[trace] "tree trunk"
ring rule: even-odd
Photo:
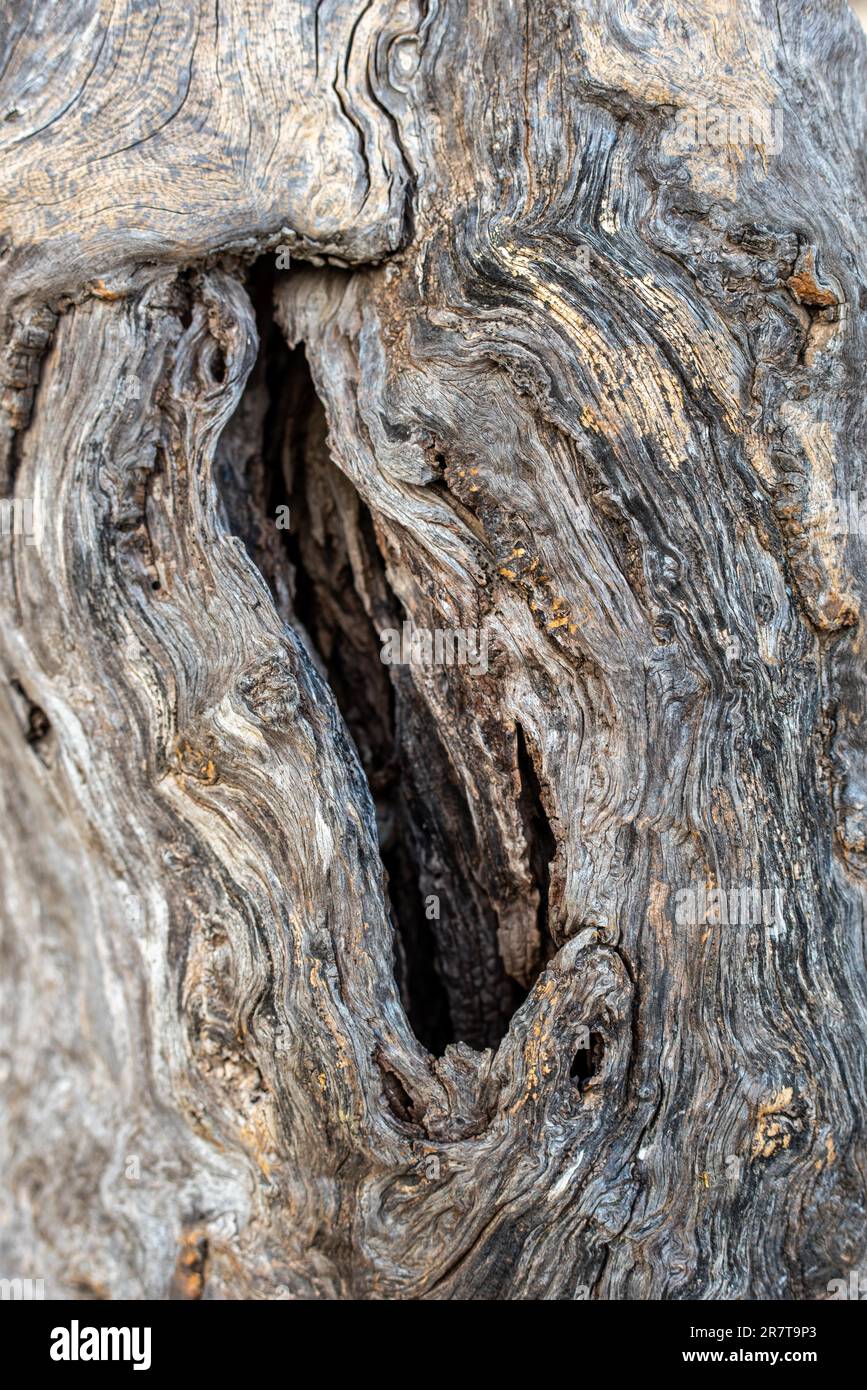
[[[861,474],[865,435],[865,41],[840,0],[664,0],[656,5],[354,0],[51,5],[33,0],[14,9],[1,36],[3,174],[2,690],[3,1174],[0,1275],[42,1278],[54,1297],[497,1299],[824,1298],[867,1257],[865,1212],[867,748]]]

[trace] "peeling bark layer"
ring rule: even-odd
[[[1,34],[4,514],[32,504],[40,535],[4,535],[1,554],[3,1269],[81,1298],[819,1298],[866,1259],[864,888],[867,836],[863,538],[849,517],[863,485],[865,309],[864,37],[843,4],[543,4],[225,4],[216,8],[72,6],[22,5]],[[484,633],[485,663],[384,665],[381,632],[416,629]]]

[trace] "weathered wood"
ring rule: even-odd
[[[35,510],[40,536],[5,536],[0,553],[3,993],[2,1275],[44,1278],[53,1295],[237,1298],[819,1298],[867,1258],[864,892],[867,834],[863,536],[858,532],[865,436],[865,39],[843,3],[685,3],[292,3],[51,7],[39,1],[14,11],[1,37],[3,495]],[[485,639],[476,662],[383,664],[382,632],[404,625]]]

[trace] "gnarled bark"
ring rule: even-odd
[[[54,1295],[241,1298],[818,1298],[865,1259],[865,745],[863,548],[849,500],[861,487],[865,329],[864,38],[843,3],[672,0],[653,6],[382,1],[114,7],[18,7],[3,33],[3,484],[7,503],[32,504],[41,534],[6,536],[1,554],[4,1273],[44,1278]],[[383,665],[382,631],[415,628],[485,634],[484,663]],[[686,908],[723,889],[731,922],[723,924]]]

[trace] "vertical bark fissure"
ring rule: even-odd
[[[528,850],[528,865],[533,887],[538,895],[537,927],[540,945],[538,975],[557,948],[550,929],[549,912],[551,881],[551,865],[556,853],[557,843],[543,802],[541,785],[523,727],[517,723],[516,728],[517,761],[521,787],[519,806]]]
[[[238,476],[228,467],[220,478],[229,522],[265,575],[279,608],[282,591],[291,595],[285,616],[300,624],[314,659],[327,679],[354,743],[376,808],[381,857],[388,881],[388,898],[395,930],[396,978],[415,1034],[428,1050],[439,1056],[455,1038],[435,942],[420,884],[420,869],[409,827],[394,690],[381,654],[373,606],[380,621],[397,620],[395,599],[388,586],[370,512],[329,456],[324,414],[301,347],[289,350],[269,311],[275,275],[269,262],[262,260],[251,273],[251,295],[257,308],[262,351],[247,390],[264,393],[266,403],[259,402],[262,431],[261,446],[248,479],[249,495],[239,496]],[[361,563],[365,576],[355,573]]]
[[[448,752],[448,732],[435,724],[405,665],[389,666],[381,661],[383,629],[402,631],[411,614],[389,585],[386,562],[387,546],[369,509],[330,453],[324,408],[313,383],[303,346],[288,349],[269,311],[276,276],[270,261],[260,260],[248,279],[263,348],[244,394],[260,423],[261,441],[242,464],[238,459],[239,442],[229,429],[218,477],[229,526],[241,537],[264,576],[285,619],[298,623],[332,692],[351,735],[376,808],[380,848],[395,934],[395,971],[402,998],[416,1036],[431,1053],[442,1056],[448,1043],[462,1040],[477,1048],[498,1045],[533,981],[511,979],[497,945],[498,911],[484,871],[466,882],[467,867],[450,861],[448,846],[476,838],[472,815]],[[519,778],[518,815],[526,839],[530,897],[535,895],[540,951],[534,979],[557,949],[548,925],[550,866],[557,848],[523,729],[516,728],[516,755]],[[467,911],[479,919],[472,931],[490,939],[490,948],[477,958],[461,923]],[[467,1008],[467,970],[481,991],[479,1005]],[[247,401],[242,397],[237,414],[246,419]]]

